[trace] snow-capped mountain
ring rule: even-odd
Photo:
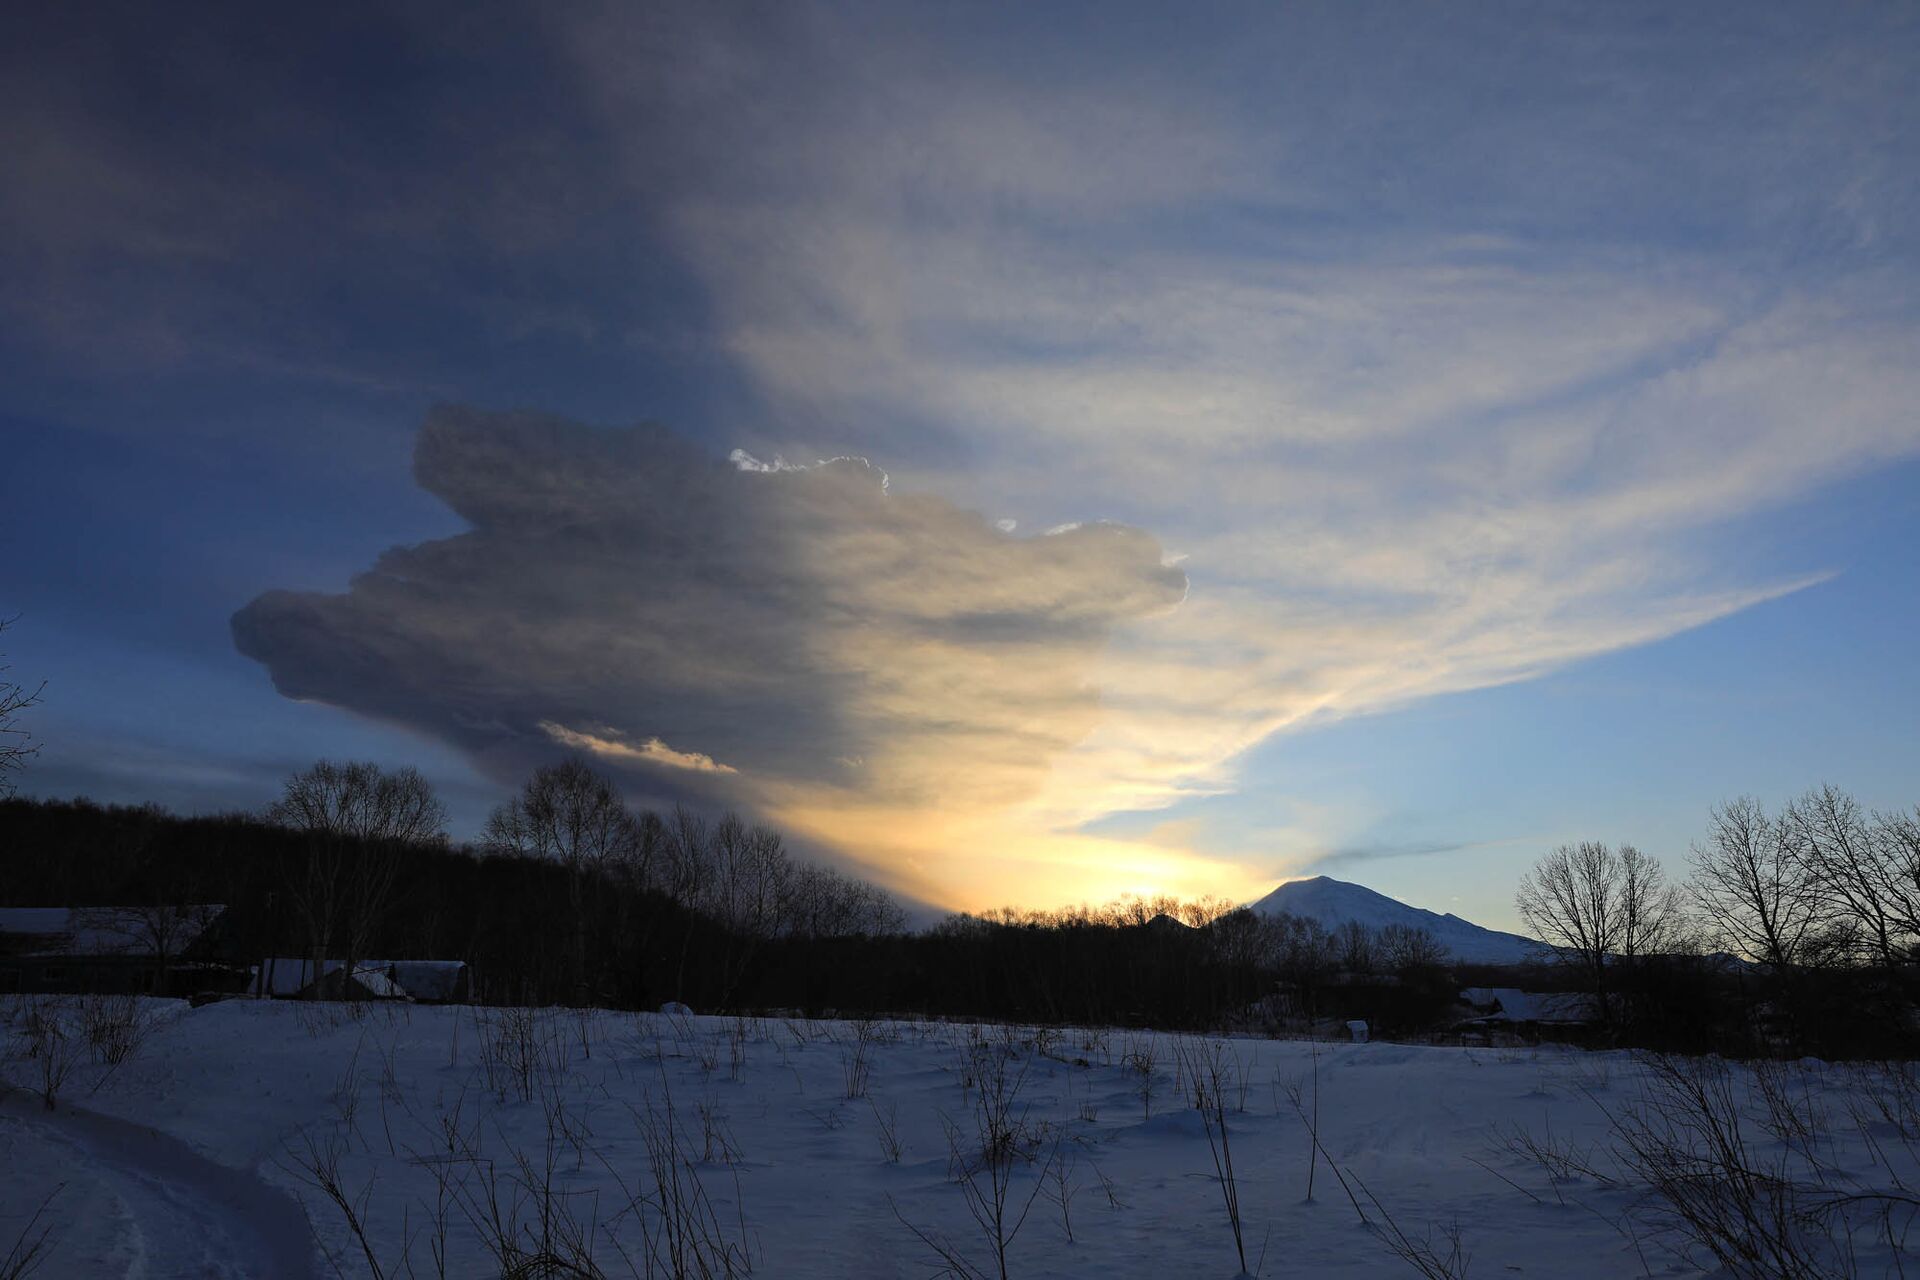
[[[1251,907],[1260,914],[1285,914],[1314,919],[1330,930],[1352,920],[1374,929],[1390,924],[1401,924],[1426,929],[1461,962],[1494,964],[1521,963],[1540,951],[1539,943],[1519,935],[1488,929],[1451,914],[1441,914],[1410,906],[1360,885],[1323,876],[1285,883]]]

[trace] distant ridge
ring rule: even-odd
[[[1330,931],[1351,920],[1375,929],[1392,923],[1427,929],[1460,963],[1507,964],[1525,962],[1541,949],[1541,944],[1522,936],[1486,928],[1451,914],[1442,914],[1414,907],[1360,885],[1322,876],[1285,883],[1251,906],[1254,912],[1265,915],[1285,914],[1314,919]]]

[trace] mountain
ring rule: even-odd
[[[1427,929],[1460,962],[1495,964],[1524,962],[1539,950],[1540,944],[1524,936],[1488,929],[1450,914],[1440,914],[1411,906],[1359,885],[1323,876],[1285,883],[1251,907],[1259,914],[1287,914],[1316,920],[1330,930],[1352,920],[1374,929],[1391,923]]]

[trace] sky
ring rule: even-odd
[[[1773,804],[1827,781],[1882,809],[1920,803],[1920,596],[1920,17],[1908,5],[663,5],[40,6],[13,16],[0,50],[0,547],[0,645],[16,679],[47,682],[24,792],[215,810],[262,806],[288,772],[324,755],[416,764],[440,787],[464,838],[531,768],[577,751],[616,776],[634,804],[741,808],[821,856],[939,907],[1043,906],[1164,892],[1252,900],[1290,876],[1328,874],[1507,928],[1517,876],[1562,840],[1633,841],[1679,872],[1712,804],[1747,792]]]

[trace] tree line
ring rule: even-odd
[[[1420,930],[1326,929],[1313,920],[1260,916],[1219,899],[1126,898],[1104,906],[962,914],[910,935],[901,906],[879,887],[792,855],[777,832],[732,815],[634,812],[587,762],[575,758],[538,770],[488,818],[480,841],[462,848],[446,838],[447,811],[417,770],[323,761],[288,778],[277,800],[260,812],[181,818],[154,807],[106,807],[86,801],[0,801],[8,901],[17,904],[135,907],[171,921],[190,903],[226,903],[224,950],[238,964],[290,956],[352,965],[363,959],[459,959],[473,968],[476,998],[495,1003],[649,1007],[674,999],[700,1008],[871,1011],[1188,1027],[1214,1026],[1241,1016],[1283,980],[1309,997],[1336,982],[1439,970],[1445,954]]]
[[[535,771],[521,790],[492,813],[480,843],[457,847],[447,837],[445,808],[416,769],[324,761],[288,777],[279,798],[262,812],[181,818],[157,808],[12,799],[0,801],[6,897],[14,905],[174,907],[215,901],[227,905],[224,948],[238,963],[273,956],[354,963],[367,957],[455,959],[469,963],[488,1001],[643,1006],[671,999],[711,1006],[732,1004],[764,948],[775,941],[895,933],[905,928],[901,905],[876,886],[791,855],[776,832],[728,814],[713,820],[681,809],[665,815],[629,811],[610,781],[575,758]]]
[[[648,1007],[673,999],[701,1008],[869,1011],[1195,1028],[1248,1022],[1262,1011],[1298,1018],[1365,1016],[1387,1031],[1416,1032],[1445,1026],[1462,980],[1583,992],[1595,1003],[1600,1042],[1728,1052],[1906,1053],[1914,1033],[1920,941],[1920,813],[1870,813],[1836,787],[1816,788],[1772,813],[1750,798],[1718,805],[1681,881],[1635,847],[1586,842],[1550,850],[1521,881],[1515,902],[1529,932],[1544,942],[1531,976],[1461,967],[1425,931],[1259,915],[1222,900],[1127,897],[1103,906],[958,914],[910,935],[901,906],[880,888],[791,854],[777,832],[732,815],[634,812],[584,759],[542,767],[492,813],[477,844],[457,847],[446,836],[446,811],[418,771],[325,761],[288,778],[277,801],[260,813],[181,818],[150,808],[0,799],[6,899],[17,905],[168,907],[214,901],[229,905],[226,946],[234,957],[460,959],[473,967],[476,998],[497,1003]]]
[[[1670,1036],[1684,1024],[1719,1048],[1849,1051],[1858,1044],[1904,1045],[1915,1017],[1915,962],[1920,959],[1920,812],[1870,812],[1837,786],[1821,785],[1771,811],[1751,796],[1722,803],[1710,812],[1706,836],[1690,848],[1686,878],[1673,882],[1659,861],[1632,846],[1587,842],[1560,846],[1543,856],[1522,879],[1514,901],[1524,925],[1593,998],[1608,1033],[1631,1042]]]

